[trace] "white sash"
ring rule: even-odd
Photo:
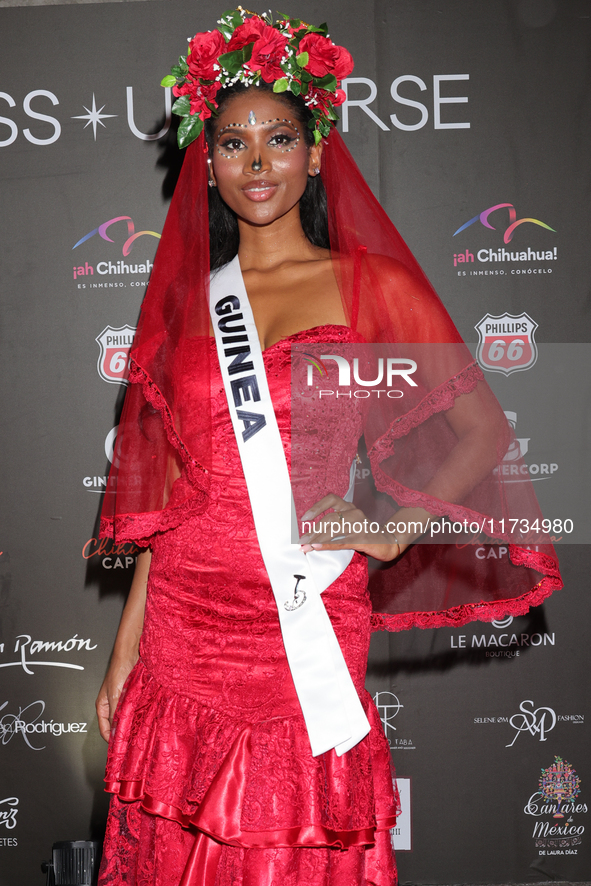
[[[352,551],[303,553],[299,546],[291,543],[290,522],[294,509],[290,480],[281,439],[268,387],[260,343],[237,258],[212,275],[210,287],[210,310],[222,376],[247,486],[260,549],[276,601],[286,654],[310,740],[313,757],[333,748],[339,756],[356,745],[369,731],[370,727],[357,694],[320,594],[346,568],[352,557]]]

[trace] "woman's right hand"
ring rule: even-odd
[[[127,601],[123,611],[109,667],[95,703],[100,733],[105,741],[109,741],[114,714],[126,680],[139,658],[139,645],[143,627],[147,590],[147,584],[151,559],[151,550],[146,550],[138,555],[133,579]]]
[[[109,741],[114,714],[122,692],[126,679],[136,663],[138,657],[136,654],[135,661],[131,658],[121,663],[112,662],[100,689],[95,704],[100,734],[105,741]]]

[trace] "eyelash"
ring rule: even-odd
[[[269,140],[270,147],[277,147],[284,152],[292,150],[299,140],[299,136],[292,136],[285,133],[274,133]],[[225,140],[218,142],[218,149],[223,148],[237,156],[240,150],[246,147],[244,142],[236,136],[232,136]],[[273,145],[272,141],[282,139],[282,143]]]

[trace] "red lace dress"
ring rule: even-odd
[[[213,478],[208,509],[201,517],[189,514],[182,525],[154,537],[146,612],[139,661],[130,676],[116,714],[107,767],[107,789],[114,794],[105,839],[100,885],[149,886],[392,886],[396,879],[389,832],[397,817],[389,750],[376,709],[364,687],[370,632],[370,606],[365,558],[355,555],[348,569],[322,596],[372,728],[368,736],[341,758],[331,751],[313,759],[283,647],[274,599],[258,546],[246,488],[217,361],[212,361]],[[343,326],[309,330],[279,342],[264,352],[269,385],[288,462],[290,453],[290,347],[293,341],[357,341],[357,337]],[[344,458],[335,458],[318,479],[318,498],[328,489],[343,494],[361,430],[361,417],[352,412],[347,426],[326,427],[323,447],[336,446]]]

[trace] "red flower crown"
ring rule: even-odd
[[[315,143],[328,135],[338,117],[334,108],[345,101],[345,93],[340,87],[341,80],[350,74],[354,64],[350,53],[343,47],[335,45],[327,35],[326,23],[316,27],[296,19],[284,18],[273,24],[271,16],[260,16],[239,7],[222,15],[216,30],[197,34],[189,42],[188,52],[161,82],[161,86],[172,87],[177,100],[173,106],[172,111],[183,118],[178,129],[178,144],[182,149],[199,137],[206,119],[217,113],[216,95],[219,90],[238,82],[250,86],[262,82],[273,83],[273,92],[280,94],[286,91],[301,97],[312,113],[308,126],[313,130]]]

